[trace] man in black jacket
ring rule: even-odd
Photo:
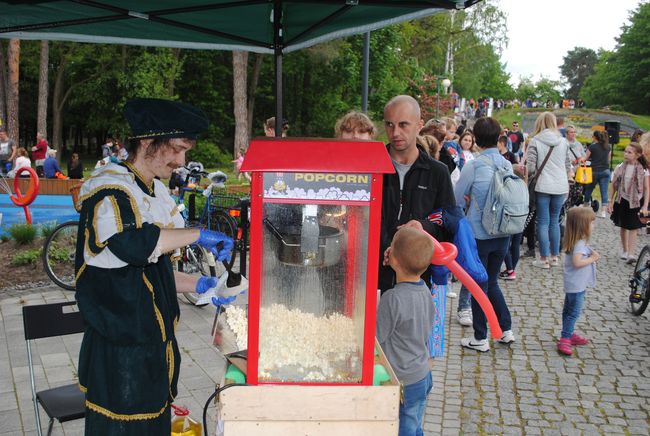
[[[421,228],[439,240],[448,240],[449,236],[442,227],[442,213],[435,213],[437,209],[455,206],[455,202],[451,180],[446,166],[430,157],[417,143],[416,138],[423,125],[419,105],[413,97],[401,95],[390,100],[386,105],[384,111],[384,123],[389,142],[387,149],[397,173],[384,175],[383,184],[380,259],[378,288],[383,292],[393,287],[395,282],[395,275],[393,270],[383,262],[385,250],[389,247],[398,226],[406,225]],[[430,287],[430,274],[428,270],[422,276]]]

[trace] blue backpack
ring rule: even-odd
[[[518,234],[524,230],[529,210],[529,197],[528,188],[525,182],[513,173],[512,167],[504,159],[503,164],[497,164],[489,156],[481,156],[480,159],[493,167],[494,171],[482,212],[481,223],[488,234],[494,236],[502,236]]]

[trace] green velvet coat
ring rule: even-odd
[[[76,299],[87,326],[81,347],[79,361],[79,384],[86,393],[86,435],[170,435],[170,405],[176,395],[180,363],[180,356],[174,332],[179,318],[179,310],[170,255],[164,255],[153,261],[150,257],[154,251],[162,227],[171,227],[169,215],[160,218],[160,210],[147,205],[161,201],[156,195],[169,195],[164,191],[144,184],[137,174],[130,173],[133,184],[124,175],[106,174],[91,182],[81,193],[81,209],[76,257],[77,265]],[[165,199],[163,208],[173,215],[167,206],[173,203]],[[144,207],[150,208],[143,218]]]

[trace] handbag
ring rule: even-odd
[[[534,211],[536,208],[536,194],[535,189],[539,176],[543,170],[547,162],[555,147],[550,147],[549,151],[545,157],[541,165],[537,170],[533,176],[528,180],[529,204],[529,211]]]
[[[578,166],[575,176],[575,181],[580,184],[592,184],[592,168],[587,166],[584,162]]]

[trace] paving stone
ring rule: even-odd
[[[592,344],[576,348],[575,355],[567,358],[557,354],[555,345],[560,329],[563,296],[561,267],[542,272],[532,269],[530,258],[522,258],[517,268],[518,280],[500,283],[511,312],[517,341],[509,348],[493,342],[489,353],[479,353],[459,347],[460,338],[471,334],[471,328],[460,328],[455,319],[455,299],[448,300],[445,327],[445,356],[436,360],[432,374],[434,385],[425,410],[424,428],[425,434],[515,434],[538,435],[619,434],[650,435],[650,381],[645,374],[650,357],[650,321],[629,315],[625,293],[627,277],[632,270],[617,260],[618,232],[608,220],[599,220],[591,243],[602,255],[598,268],[597,291],[588,293],[583,313],[576,326],[577,330],[592,340]],[[21,300],[33,304],[74,299],[74,295],[51,287],[35,289],[18,296],[0,297],[0,435],[35,434],[26,356],[22,331]],[[182,353],[179,402],[189,405],[195,416],[225,371],[224,362],[211,346],[209,333],[214,313],[181,304],[182,317],[177,331]],[[46,387],[52,382],[63,382],[75,375],[80,336],[53,340],[35,348],[37,385]],[[81,434],[83,420],[55,426],[55,435]],[[639,247],[650,242],[650,236],[642,235],[639,239]],[[208,414],[213,426],[215,411],[213,407]],[[14,419],[18,410],[22,419]],[[634,333],[621,336],[620,331]]]

